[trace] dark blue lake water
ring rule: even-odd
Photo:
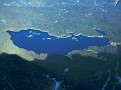
[[[95,38],[91,37],[81,36],[82,35],[78,36],[74,36],[72,33],[72,36],[68,38],[58,38],[54,36],[50,36],[48,33],[35,30],[22,30],[19,32],[6,31],[10,34],[12,40],[15,45],[21,48],[23,48],[27,50],[31,50],[39,54],[40,53],[57,54],[68,54],[68,52],[75,50],[81,50],[89,47],[90,46],[105,46],[109,44],[109,40],[105,37],[99,38],[101,37],[93,37]]]

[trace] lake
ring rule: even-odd
[[[21,48],[23,48],[27,50],[31,50],[34,51],[34,52],[39,54],[39,53],[56,54],[62,54],[66,55],[67,54],[71,51],[76,50],[82,50],[88,48],[90,46],[105,46],[109,45],[109,40],[105,37],[90,37],[79,35],[80,36],[75,36],[75,35],[71,33],[71,37],[65,38],[58,38],[54,36],[49,35],[47,32],[43,32],[36,30],[28,29],[30,30],[22,30],[18,32],[8,31],[6,31],[10,34],[11,38],[11,39],[15,45]]]

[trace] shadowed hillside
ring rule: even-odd
[[[61,82],[61,87],[63,88],[67,88],[64,90],[102,90],[102,88],[105,88],[105,90],[112,90],[112,88],[115,88],[116,90],[120,90],[121,89],[121,85],[120,84],[116,84],[118,81],[118,79],[116,77],[116,66],[118,70],[117,72],[120,77],[121,75],[121,71],[119,70],[121,67],[120,63],[121,59],[121,56],[119,55],[114,55],[106,53],[100,53],[98,56],[101,58],[107,58],[107,60],[106,61],[98,59],[97,59],[90,57],[85,57],[78,55],[74,55],[71,59],[65,56],[59,55],[54,55],[48,56],[48,58],[44,61],[36,60],[33,62],[45,68],[50,71],[55,73],[57,75],[56,79]],[[63,71],[67,68],[69,69],[68,72]],[[117,64],[119,61],[119,66],[117,66]],[[115,83],[116,85],[115,87],[114,87]],[[109,78],[109,82],[108,80]]]
[[[0,90],[47,90],[54,90],[54,85],[55,87],[54,80],[61,83],[58,89],[59,90],[103,90],[103,89],[107,90],[111,90],[114,88],[116,89],[114,90],[119,90],[121,89],[121,85],[119,81],[119,79],[121,75],[121,70],[120,72],[121,67],[120,63],[121,61],[121,57],[118,53],[118,55],[114,55],[105,53],[98,54],[100,55],[98,56],[102,58],[107,58],[107,60],[106,61],[97,59],[90,57],[85,57],[78,55],[74,55],[71,59],[65,56],[61,55],[54,55],[48,56],[48,58],[44,61],[38,60],[32,61],[34,62],[29,62],[15,55],[1,54],[0,57]]]
[[[0,56],[0,90],[48,90],[48,87],[49,89],[51,84],[52,86],[52,81],[46,78],[45,76],[47,75],[48,71],[39,66],[25,60],[15,55],[11,55],[3,54],[1,55]]]

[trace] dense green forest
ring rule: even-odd
[[[48,90],[48,88],[49,88],[51,84],[52,86],[52,81],[46,78],[45,79],[45,75],[47,75],[48,71],[43,68],[40,66],[36,65],[21,58],[15,55],[11,55],[3,54],[0,56],[0,90]]]
[[[60,86],[58,90],[102,90],[103,88],[106,90],[113,90],[114,87],[116,89],[114,90],[119,90],[121,89],[121,85],[119,81],[119,77],[121,76],[121,64],[120,66],[121,59],[121,55],[119,54],[115,55],[104,53],[102,53],[98,55],[101,58],[106,58],[106,60],[95,59],[95,58],[90,57],[86,57],[78,55],[75,55],[71,58],[61,55],[55,55],[47,56],[49,57],[45,60],[44,61],[40,60],[35,60],[31,62],[25,60],[20,57],[15,55],[1,54],[0,57],[0,90],[47,90],[54,90],[54,83],[53,79],[56,79],[59,83],[60,81]],[[68,71],[64,72],[65,68],[68,68]]]

